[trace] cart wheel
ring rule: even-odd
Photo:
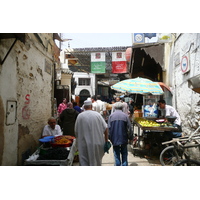
[[[160,161],[161,165],[166,166],[166,165],[168,166],[172,166],[181,159],[182,159],[183,156],[179,156],[177,151],[174,146],[169,146],[164,149],[163,150],[160,155]]]
[[[180,161],[174,164],[174,166],[200,166],[200,162],[195,160],[193,160],[187,159],[189,160],[185,159],[184,160],[180,160]]]

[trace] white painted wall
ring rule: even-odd
[[[95,95],[96,83],[95,78],[95,74],[89,73],[78,72],[74,72],[73,77],[77,83],[77,85],[75,89],[75,95],[78,96],[79,96],[79,95],[81,91],[81,90],[85,89],[89,91],[91,96],[94,95]],[[91,85],[89,86],[79,86],[78,83],[78,78],[91,78]]]
[[[173,63],[173,73],[168,74],[170,75],[172,80],[173,100],[173,105],[178,111],[181,117],[183,130],[184,134],[189,134],[194,131],[197,127],[199,123],[200,115],[200,94],[193,91],[188,87],[188,79],[196,75],[200,74],[200,34],[194,33],[185,33],[180,35],[174,43],[172,47],[172,54],[170,55],[171,63]],[[189,72],[185,74],[182,73],[181,68],[181,61],[182,57],[187,54],[189,54],[190,68]],[[177,65],[175,65],[175,58],[178,54],[180,58],[180,63]]]

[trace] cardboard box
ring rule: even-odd
[[[143,114],[141,110],[135,110],[134,112],[134,116],[135,118],[138,117],[143,117]]]

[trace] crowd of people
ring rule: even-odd
[[[133,99],[129,97],[125,98],[116,97],[114,101],[112,101],[112,106],[107,109],[106,102],[102,101],[100,95],[87,98],[84,102],[83,106],[79,107],[76,102],[66,102],[66,98],[62,100],[64,101],[58,105],[58,120],[52,117],[48,119],[48,124],[44,128],[42,136],[52,135],[56,136],[63,135],[68,135],[75,136],[77,140],[77,146],[79,154],[79,162],[80,166],[101,166],[103,156],[105,152],[109,153],[109,149],[112,143],[115,162],[115,166],[128,166],[128,152],[127,148],[128,142],[133,140],[133,132],[131,123],[133,118],[134,108],[134,103]],[[158,102],[160,116],[166,117],[166,115],[178,117],[175,123],[180,127],[181,122],[180,117],[173,107],[167,105],[163,99]],[[174,133],[178,137],[182,136],[178,133]]]
[[[92,96],[88,98],[84,102],[83,106],[79,107],[76,102],[67,102],[66,97],[58,106],[58,120],[52,117],[48,119],[48,123],[45,127],[43,131],[43,136],[52,135],[56,136],[61,135],[68,135],[75,136],[77,140],[77,145],[79,153],[79,164],[82,166],[100,166],[102,161],[103,156],[105,152],[109,153],[109,149],[112,142],[114,152],[115,162],[116,166],[120,165],[127,166],[128,162],[127,158],[128,156],[127,145],[129,140],[133,139],[133,133],[131,125],[133,110],[133,98],[130,99],[130,104],[125,102],[123,98],[116,97],[108,109],[107,103],[101,100],[101,95]],[[120,161],[120,157],[122,158]]]

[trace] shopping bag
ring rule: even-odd
[[[108,142],[105,142],[104,147],[104,154],[106,151],[109,155],[109,149],[111,148],[111,144],[108,140]]]

